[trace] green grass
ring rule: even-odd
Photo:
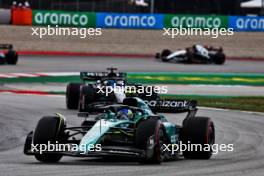
[[[134,83],[159,84],[199,84],[230,85],[244,85],[263,86],[264,84],[264,75],[262,74],[256,74],[234,73],[171,73],[161,72],[159,73],[132,73],[128,74],[128,79],[129,81]]]
[[[132,83],[155,84],[198,84],[231,85],[243,85],[260,86],[264,86],[264,74],[256,74],[234,73],[182,73],[156,72],[158,73],[153,72],[151,73],[128,73],[128,81]],[[201,106],[211,107],[232,109],[252,111],[264,112],[264,96],[256,97],[244,97],[222,96],[210,96],[188,95],[163,95],[162,98],[172,98],[193,99],[198,100],[198,105]],[[52,82],[61,83],[76,82],[80,82],[80,76],[46,76],[48,77],[10,78],[1,78],[0,83],[43,83]],[[55,94],[65,94],[65,92],[49,92]]]
[[[217,108],[229,109],[242,110],[249,111],[264,112],[264,97],[262,96],[255,97],[247,96],[243,97],[215,96],[208,96],[190,95],[163,95],[162,98],[165,99],[173,99],[177,98],[184,99],[194,99],[198,101],[198,106],[212,107]]]
[[[132,83],[155,84],[196,84],[231,85],[243,85],[260,86],[264,86],[264,74],[253,74],[235,73],[231,74],[223,73],[175,73],[159,72],[155,73],[154,72],[150,73],[128,73],[128,82]],[[29,83],[37,83],[55,82],[59,83],[76,82],[80,82],[80,76],[47,76],[45,77],[33,77],[11,78],[1,78],[0,83],[16,83],[20,82]]]

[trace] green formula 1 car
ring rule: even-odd
[[[82,112],[77,115],[85,119],[79,127],[68,127],[65,118],[59,114],[52,116],[47,116],[40,119],[34,131],[31,131],[27,136],[23,152],[27,155],[34,155],[36,159],[42,162],[58,162],[64,155],[78,157],[117,157],[133,158],[142,163],[160,163],[164,161],[172,160],[182,156],[189,159],[209,159],[212,154],[212,145],[214,144],[215,136],[214,125],[210,118],[204,117],[195,117],[197,110],[196,105],[196,101],[178,100],[172,101],[162,100],[152,101],[150,106],[144,101],[136,97],[125,98],[123,103],[104,107],[104,113],[91,117],[92,115]],[[181,125],[169,122],[165,116],[154,114],[153,111],[166,112],[172,112],[174,108],[175,118],[178,118],[176,113],[187,112],[187,116],[183,121]],[[198,144],[201,146],[208,146],[207,150],[191,151],[184,151],[176,150],[176,146],[182,144]],[[49,150],[51,148],[54,150]]]

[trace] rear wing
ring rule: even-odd
[[[118,79],[122,79],[126,78],[127,74],[122,72],[111,73],[107,72],[80,72],[80,77],[82,80],[93,81],[100,80],[106,78]]]
[[[181,113],[185,112],[196,111],[197,109],[197,101],[195,100],[184,100],[176,99],[174,100],[153,100],[149,101],[145,100],[145,103],[149,106],[152,111],[156,113],[156,112],[171,113]]]
[[[219,52],[223,52],[223,48],[221,46],[219,47],[214,47],[212,46],[208,47],[209,46],[205,47],[209,50],[207,51],[214,51]]]
[[[13,45],[11,44],[0,44],[0,49],[13,49]]]

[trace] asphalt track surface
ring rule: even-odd
[[[264,116],[260,114],[252,114],[243,112],[235,111],[206,110],[206,109],[199,110],[198,115],[211,117],[215,124],[216,130],[216,144],[234,144],[234,152],[220,152],[210,160],[190,160],[180,159],[176,161],[162,163],[162,165],[141,165],[136,162],[126,161],[121,162],[117,160],[104,161],[99,159],[89,158],[91,159],[63,157],[60,163],[52,164],[45,164],[37,162],[33,156],[26,156],[22,153],[25,136],[30,130],[34,129],[37,122],[41,116],[51,114],[57,112],[64,114],[67,118],[69,126],[74,125],[79,125],[82,120],[75,117],[76,111],[65,110],[65,100],[63,96],[15,95],[17,94],[0,93],[0,130],[0,176],[15,175],[62,175],[66,176],[91,175],[102,176],[106,175],[121,176],[134,176],[141,175],[150,176],[201,175],[201,176],[210,175],[218,176],[223,175],[238,175],[263,176],[264,170]],[[166,114],[169,120],[178,123],[182,120],[182,115]]]
[[[69,126],[79,125],[82,120],[76,117],[76,111],[70,111],[65,109],[65,98],[60,96],[15,95],[17,94],[0,93],[0,176],[15,175],[88,175],[93,175],[100,176],[104,175],[123,176],[138,175],[155,176],[162,175],[166,176],[185,175],[250,175],[263,176],[264,170],[264,116],[260,114],[252,114],[236,111],[225,111],[202,109],[197,114],[201,116],[208,116],[212,118],[216,127],[216,144],[234,144],[234,152],[220,152],[209,160],[189,160],[181,159],[171,162],[164,162],[161,166],[151,165],[141,165],[136,162],[113,160],[105,161],[100,159],[88,158],[77,158],[63,157],[60,163],[52,164],[46,164],[40,163],[31,156],[26,156],[22,153],[25,137],[28,132],[34,129],[37,122],[41,116],[47,115],[58,112],[64,114],[67,118]],[[171,63],[163,63],[154,59],[148,58],[124,58],[120,57],[116,58],[106,57],[66,57],[58,56],[54,57],[48,56],[21,56],[17,66],[2,65],[0,68],[0,73],[14,73],[55,72],[73,72],[85,70],[92,71],[101,71],[110,66],[117,67],[122,71],[139,72],[165,71],[172,72],[235,72],[264,73],[263,62],[236,61],[232,60],[228,61],[223,66],[213,65],[191,65]],[[182,115],[166,114],[169,120],[180,124],[183,117]]]
[[[101,71],[105,70],[105,68],[113,66],[118,68],[122,71],[137,72],[155,72],[159,71],[174,72],[218,72],[233,73],[231,72],[240,73],[264,73],[263,65],[264,61],[245,61],[229,60],[223,65],[212,65],[190,64],[164,63],[160,61],[153,58],[143,58],[105,57],[93,57],[55,56],[21,56],[19,59],[18,65],[15,66],[3,65],[0,66],[0,73],[23,73],[46,72],[65,72],[88,71]]]

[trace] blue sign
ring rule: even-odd
[[[229,28],[233,28],[235,32],[236,31],[263,31],[264,33],[264,17],[245,16],[244,16],[229,16]]]
[[[96,27],[107,28],[134,28],[153,29],[162,29],[164,25],[163,24],[164,15],[158,14],[135,14],[117,13],[97,13],[96,16]]]

